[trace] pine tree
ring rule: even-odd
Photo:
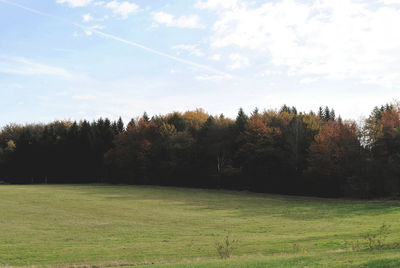
[[[246,123],[247,125],[248,117],[244,112],[242,108],[240,108],[235,122],[236,126],[239,131],[243,131],[245,128]]]
[[[259,114],[259,109],[256,107],[252,113],[251,116],[253,117],[257,117]]]
[[[186,128],[186,122],[181,115],[175,112],[169,119],[168,122],[168,124],[173,125],[176,129],[178,131],[184,131]]]
[[[281,108],[279,112],[281,113],[285,112],[290,113],[290,109],[285,103]]]
[[[148,112],[144,112],[143,116],[142,117],[143,120],[147,123],[151,122],[150,121],[150,119],[147,113]]]
[[[326,122],[330,120],[331,119],[330,116],[330,110],[328,106],[326,106],[324,110],[323,117],[324,121]]]
[[[132,128],[136,126],[136,122],[135,119],[132,118],[129,122],[127,126],[127,129]]]
[[[333,121],[334,121],[336,117],[334,109],[331,109],[330,113],[329,114],[329,119]]]
[[[121,117],[120,116],[117,122],[117,129],[118,133],[122,133],[124,130],[124,125],[123,121]]]
[[[319,108],[318,115],[321,120],[324,120],[324,116],[323,109],[321,106]]]

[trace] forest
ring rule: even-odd
[[[13,184],[70,184],[93,183],[151,185],[243,190],[258,192],[329,197],[352,197],[359,198],[396,197],[400,195],[400,102],[394,102],[373,109],[369,117],[360,123],[349,120],[343,120],[329,107],[321,108],[316,112],[298,112],[295,107],[282,106],[279,110],[255,110],[247,115],[241,108],[234,120],[221,115],[213,116],[200,109],[183,113],[177,112],[149,117],[146,113],[125,125],[121,118],[116,121],[101,118],[96,121],[56,121],[45,124],[7,125],[0,130],[0,181]]]

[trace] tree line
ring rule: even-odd
[[[140,117],[132,120],[125,126],[121,119],[113,122],[108,119],[101,119],[91,122],[56,121],[48,124],[6,125],[0,132],[0,181],[11,183],[92,183],[137,184],[234,189],[273,193],[336,197],[345,196],[367,198],[400,195],[400,104],[395,102],[375,108],[362,124],[336,117],[334,109],[321,107],[317,112],[298,112],[295,107],[282,106],[280,110],[255,110],[249,115],[240,108],[235,121],[222,115],[213,116],[200,109],[183,113],[178,112],[150,117],[145,113]]]

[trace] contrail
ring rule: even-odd
[[[64,22],[65,23],[70,24],[83,30],[88,31],[95,33],[100,36],[117,41],[124,43],[131,46],[137,47],[157,55],[188,65],[222,75],[226,77],[231,77],[231,75],[225,72],[212,68],[212,67],[200,64],[178,57],[156,50],[135,42],[127,40],[123,38],[94,29],[75,23],[71,22],[60,17],[45,13],[35,9],[21,5],[17,3],[6,0],[0,0],[0,3],[2,3],[20,8],[30,12],[36,14],[47,17]]]

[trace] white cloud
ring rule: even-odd
[[[62,3],[66,3],[71,7],[83,7],[88,5],[93,1],[91,0],[58,0],[55,2],[59,3],[64,4]]]
[[[116,14],[121,15],[122,19],[127,19],[130,14],[136,12],[139,8],[139,6],[137,4],[126,1],[122,2],[120,2],[113,0],[115,1],[108,2],[106,5],[107,8],[112,9],[113,13]]]
[[[0,84],[0,87],[3,88],[13,88],[22,89],[26,87],[22,85],[17,83],[13,83],[9,84],[5,83],[6,84]]]
[[[101,25],[94,25],[89,28],[94,29],[101,30],[105,28],[105,27]]]
[[[91,36],[93,33],[92,29],[93,30],[101,30],[105,28],[104,26],[100,25],[92,25],[94,26],[87,27],[84,29],[84,33],[85,31],[86,35]]]
[[[213,61],[217,61],[221,60],[221,57],[223,57],[219,54],[215,54],[211,56],[210,59],[215,60]]]
[[[233,77],[230,75],[198,75],[200,76],[196,76],[195,79],[201,81],[211,81],[216,82],[227,79],[231,79]]]
[[[229,8],[225,1],[211,1],[199,2],[196,7],[209,8],[214,8],[217,13],[218,18],[213,27],[214,34],[211,39],[211,46],[215,48],[225,48],[231,46],[254,51],[265,58],[265,62],[286,70],[290,75],[315,76],[325,79],[354,79],[362,83],[373,83],[388,86],[395,86],[400,84],[400,38],[397,25],[400,25],[400,9],[389,5],[381,6],[356,0],[313,0],[309,1],[281,0],[250,6],[241,1],[232,1]],[[393,0],[381,0],[387,4],[398,2]],[[235,68],[236,64],[230,67]]]
[[[177,50],[181,50],[186,51],[190,54],[188,55],[194,55],[199,57],[204,56],[204,53],[196,46],[198,45],[188,45],[180,44],[182,45],[177,45],[172,47],[172,49]],[[178,54],[179,56],[179,53]]]
[[[106,2],[104,1],[96,1],[95,3],[94,1],[94,6],[101,6],[105,5]]]
[[[72,73],[62,68],[48,65],[42,63],[38,63],[26,58],[20,57],[12,57],[2,56],[0,64],[0,73],[3,73],[17,75],[38,75],[55,76],[66,79],[70,79],[74,77]]]
[[[174,15],[160,11],[161,12],[157,12],[153,13],[153,18],[155,22],[159,24],[163,24],[169,27],[187,28],[196,29],[194,28],[203,29],[206,27],[204,25],[199,22],[201,18],[197,15],[195,15],[183,16],[175,18]]]
[[[396,4],[400,4],[400,0],[380,0],[381,3],[389,5]]]
[[[259,76],[264,77],[270,76],[281,75],[282,73],[281,71],[271,70],[265,70],[265,71],[259,74]]]
[[[204,1],[198,0],[196,4],[195,5],[196,8],[203,9],[208,9],[219,10],[224,9],[235,8],[238,4],[238,0],[208,0]]]
[[[86,13],[88,14],[84,14],[82,17],[82,21],[85,22],[89,22],[93,20],[93,18],[90,13]]]
[[[235,53],[229,55],[229,59],[233,62],[229,65],[228,64],[228,68],[232,70],[239,69],[246,67],[250,64],[250,62],[248,58],[242,55]]]
[[[310,84],[315,82],[318,81],[318,78],[312,77],[306,77],[300,80],[300,84]]]
[[[78,100],[92,100],[96,99],[96,96],[94,95],[73,95],[72,98]]]

